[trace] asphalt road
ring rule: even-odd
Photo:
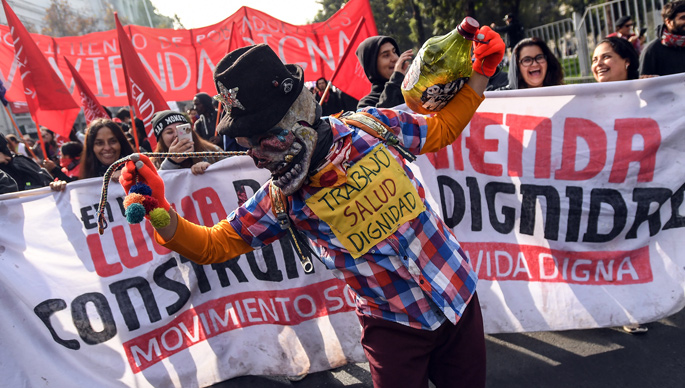
[[[542,332],[519,334],[500,334],[487,336],[487,388],[494,388],[665,388],[685,388],[685,309],[671,317],[647,324],[649,331],[643,334],[629,334],[618,328],[610,328],[555,332]],[[298,382],[293,382],[281,377],[245,376],[216,384],[211,388],[282,388],[286,387],[311,388],[345,387],[358,388],[373,388],[367,363],[347,365],[333,370],[311,374]]]

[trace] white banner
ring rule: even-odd
[[[675,313],[685,306],[683,245],[685,171],[682,167],[685,144],[685,117],[682,113],[685,74],[644,80],[490,93],[465,132],[453,145],[440,153],[420,157],[416,167],[432,195],[433,204],[455,232],[479,273],[478,291],[487,333],[593,328],[656,320]],[[56,193],[43,189],[0,197],[0,307],[5,315],[0,321],[0,373],[6,386],[85,386],[191,387],[205,386],[240,375],[293,375],[324,370],[364,360],[353,302],[342,282],[316,262],[314,274],[305,276],[291,247],[285,241],[225,263],[200,267],[153,243],[149,224],[127,225],[122,210],[123,190],[116,184],[109,185],[108,226],[103,236],[98,235],[95,215],[102,182],[92,179],[68,184],[66,192]],[[194,176],[187,170],[162,172],[168,198],[187,219],[212,226],[253,193],[268,176],[264,170],[256,170],[248,157],[238,157],[212,165],[204,176]]]

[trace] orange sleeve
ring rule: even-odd
[[[454,142],[469,122],[484,98],[480,96],[466,83],[463,87],[445,107],[434,115],[426,118],[427,124],[427,133],[425,143],[421,150],[421,154],[438,151]]]
[[[157,243],[178,253],[192,261],[202,265],[227,261],[240,255],[255,250],[248,243],[244,241],[227,220],[223,220],[217,224],[211,227],[197,225],[184,219],[178,214],[178,223],[176,231],[174,235],[171,239],[166,241],[155,232],[155,239]]]

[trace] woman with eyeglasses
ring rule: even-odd
[[[541,87],[548,86],[563,85],[563,70],[559,62],[543,40],[536,37],[522,39],[513,49],[510,61],[509,78],[509,85],[499,90],[510,90]]]

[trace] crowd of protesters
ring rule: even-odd
[[[60,143],[55,132],[49,128],[40,127],[40,142],[28,144],[29,139],[23,139],[13,135],[0,135],[0,194],[26,190],[48,186],[55,191],[63,191],[68,182],[80,179],[103,177],[114,162],[135,152],[153,152],[143,121],[132,116],[128,108],[122,108],[113,116],[93,120],[83,133]],[[635,23],[630,15],[623,16],[615,22],[616,30],[596,45],[592,58],[592,74],[598,83],[622,81],[685,72],[685,0],[678,0],[666,4],[662,9],[663,24],[656,40],[645,46],[644,34],[634,34]],[[391,108],[404,103],[401,87],[414,53],[412,49],[401,51],[394,38],[387,36],[373,36],[363,41],[356,50],[357,58],[371,84],[371,91],[358,102],[323,78],[319,78],[311,88],[324,116],[370,107]],[[507,34],[506,44],[509,54],[490,77],[486,91],[525,89],[564,85],[564,67],[544,40],[537,37],[523,38],[523,28],[513,15],[507,14],[505,27],[492,27],[497,31]],[[155,152],[183,153],[209,151],[236,151],[245,149],[231,138],[218,135],[216,127],[221,114],[209,93],[201,92],[194,96],[191,108],[184,112],[165,110],[156,112],[152,119],[152,133],[156,142]],[[196,158],[178,156],[151,159],[157,170],[188,169],[193,175],[203,174],[209,166],[222,158]],[[634,324],[622,327],[628,333],[643,333],[648,330],[644,325]],[[189,130],[192,136],[181,138],[178,131],[181,126]],[[115,171],[111,177],[112,182],[119,182],[120,171]]]
[[[103,177],[114,162],[135,152],[168,152],[179,153],[209,151],[234,151],[244,149],[230,138],[217,136],[216,126],[220,115],[209,93],[202,92],[194,95],[192,108],[184,112],[168,110],[156,112],[152,119],[152,133],[155,137],[157,147],[153,150],[148,139],[143,121],[131,117],[131,112],[126,108],[121,109],[113,116],[93,120],[82,134],[60,142],[56,133],[49,128],[40,127],[41,141],[27,144],[29,139],[0,134],[0,194],[49,186],[54,191],[64,190],[67,183],[79,179]],[[596,45],[592,59],[592,75],[598,83],[620,81],[685,72],[685,0],[679,0],[665,4],[662,10],[664,24],[659,30],[659,38],[645,47],[644,37],[633,32],[634,23],[631,16],[624,16],[615,22],[617,29]],[[400,89],[413,55],[413,50],[401,51],[395,40],[387,36],[375,36],[366,39],[357,49],[356,55],[372,87],[370,93],[357,101],[332,85],[324,78],[319,78],[311,89],[325,116],[366,107],[390,108],[405,103]],[[561,63],[543,40],[537,37],[523,38],[523,29],[514,16],[508,14],[505,18],[507,26],[495,29],[507,33],[507,44],[510,54],[491,78],[487,90],[494,91],[524,89],[564,85],[564,72]],[[187,168],[194,175],[203,174],[207,168],[222,158],[167,157],[152,160],[157,169],[163,170]],[[190,138],[179,138],[178,129],[181,125],[192,129]],[[626,332],[639,333],[647,331],[643,325],[624,326]],[[119,182],[119,171],[111,176],[112,182]],[[508,64],[508,74],[504,70],[504,64]]]
[[[132,121],[129,109],[121,108],[113,115],[106,109],[111,118],[94,120],[83,133],[74,131],[69,139],[60,138],[51,128],[40,127],[41,141],[12,134],[0,136],[0,194],[47,186],[62,191],[65,182],[86,178],[101,177],[114,161],[137,150],[144,152],[153,152],[143,122],[137,118]],[[685,0],[677,0],[665,4],[662,9],[663,25],[658,28],[657,39],[645,46],[644,30],[638,34],[634,32],[635,23],[632,16],[624,15],[614,22],[615,30],[597,45],[592,60],[592,74],[597,82],[617,81],[685,72]],[[311,89],[325,116],[367,107],[393,107],[404,103],[400,87],[412,58],[413,50],[401,51],[395,40],[388,36],[376,36],[365,39],[356,50],[357,57],[372,86],[371,91],[358,101],[333,86],[324,78],[319,78]],[[537,37],[523,38],[523,28],[514,15],[509,14],[504,18],[506,26],[493,28],[506,35],[507,48],[510,53],[490,79],[487,91],[524,89],[560,85],[564,84],[564,71],[560,62],[544,41]],[[217,136],[215,128],[218,114],[216,103],[208,93],[201,92],[194,96],[191,108],[184,113],[171,111],[159,112],[155,118],[175,116],[181,118],[193,128],[192,139],[177,140],[175,128],[178,123],[159,128],[154,132],[157,140],[156,152],[212,151],[222,150],[237,151],[244,149],[229,138]],[[159,169],[188,168],[195,174],[202,173],[216,159],[166,158],[155,163]]]
[[[74,135],[67,139],[61,138],[50,128],[40,127],[41,141],[14,135],[0,135],[0,194],[48,186],[55,190],[62,190],[66,182],[84,178],[101,177],[113,162],[137,150],[144,153],[152,151],[143,122],[137,118],[132,121],[130,109],[122,108],[113,115],[106,109],[111,118],[94,120],[83,133],[72,131]],[[592,74],[597,82],[626,80],[685,72],[685,0],[677,0],[665,4],[662,9],[663,24],[658,29],[657,39],[645,46],[644,30],[635,34],[633,16],[624,15],[614,22],[615,30],[597,45],[592,60]],[[393,107],[404,103],[400,87],[413,55],[413,49],[401,51],[395,40],[387,36],[376,36],[365,39],[357,49],[356,55],[372,86],[371,92],[358,101],[346,94],[323,78],[319,78],[311,89],[325,116],[367,107]],[[514,15],[509,14],[504,18],[506,26],[493,28],[506,35],[507,48],[510,54],[490,79],[487,91],[511,90],[563,85],[564,73],[561,63],[543,40],[537,37],[523,38],[523,28]],[[157,139],[156,152],[211,151],[223,150],[238,151],[244,149],[229,138],[217,136],[215,129],[218,115],[217,104],[208,93],[201,92],[194,96],[191,107],[185,112],[157,112],[157,119],[174,115],[193,127],[192,139],[177,140],[175,129],[178,123],[159,128],[154,133]],[[202,173],[215,159],[168,158],[154,161],[159,169],[188,168],[195,174]]]

